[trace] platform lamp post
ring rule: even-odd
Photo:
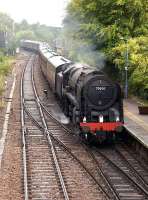
[[[128,45],[126,41],[126,60],[125,73],[125,77],[126,75],[125,80],[125,98],[128,98],[128,63],[129,65],[128,60]]]
[[[129,61],[129,57],[128,42],[126,37],[126,39],[122,37],[121,39],[120,37],[120,39],[125,41],[126,45],[125,58],[125,69],[124,67],[125,71],[125,83],[124,92],[124,96],[127,100],[128,96],[128,71]]]

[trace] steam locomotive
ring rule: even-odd
[[[88,141],[90,141],[95,138],[95,140],[102,142],[103,141],[112,139],[117,133],[121,131],[124,123],[123,116],[123,112],[122,93],[119,84],[113,82],[101,71],[91,67],[85,64],[73,63],[69,60],[57,54],[50,49],[48,45],[42,43],[31,41],[22,41],[20,46],[28,50],[32,50],[38,52],[40,61],[40,65],[43,73],[49,83],[52,90],[58,98],[61,103],[63,111],[70,120],[73,125],[79,130],[80,135]]]

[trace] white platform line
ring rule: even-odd
[[[12,101],[11,101],[7,103],[7,107],[4,121],[2,133],[2,136],[0,140],[0,170],[1,168],[1,163],[4,150],[4,147],[7,134],[8,130],[8,124],[10,113],[11,105]],[[9,97],[11,99],[12,99],[15,87],[16,81],[16,74],[14,74],[14,78],[13,83]]]

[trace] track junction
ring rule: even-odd
[[[30,199],[78,199],[131,199],[135,200],[142,199],[148,199],[148,173],[147,167],[140,164],[139,160],[137,160],[125,145],[119,144],[112,147],[104,148],[89,147],[82,142],[78,136],[73,135],[71,131],[57,120],[45,105],[46,105],[40,98],[41,91],[38,89],[37,72],[40,73],[38,59],[37,55],[31,55],[29,61],[24,69],[21,82],[21,112],[23,140],[23,149],[24,183],[25,200]],[[50,104],[54,104],[53,99],[48,98]]]

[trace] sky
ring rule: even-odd
[[[67,3],[71,0],[0,0],[0,12],[4,12],[8,14],[14,21],[19,22],[23,19],[25,19],[30,23],[34,23],[38,22],[41,24],[45,24],[51,26],[62,26],[62,20],[64,17],[66,13],[66,10],[65,10]]]

